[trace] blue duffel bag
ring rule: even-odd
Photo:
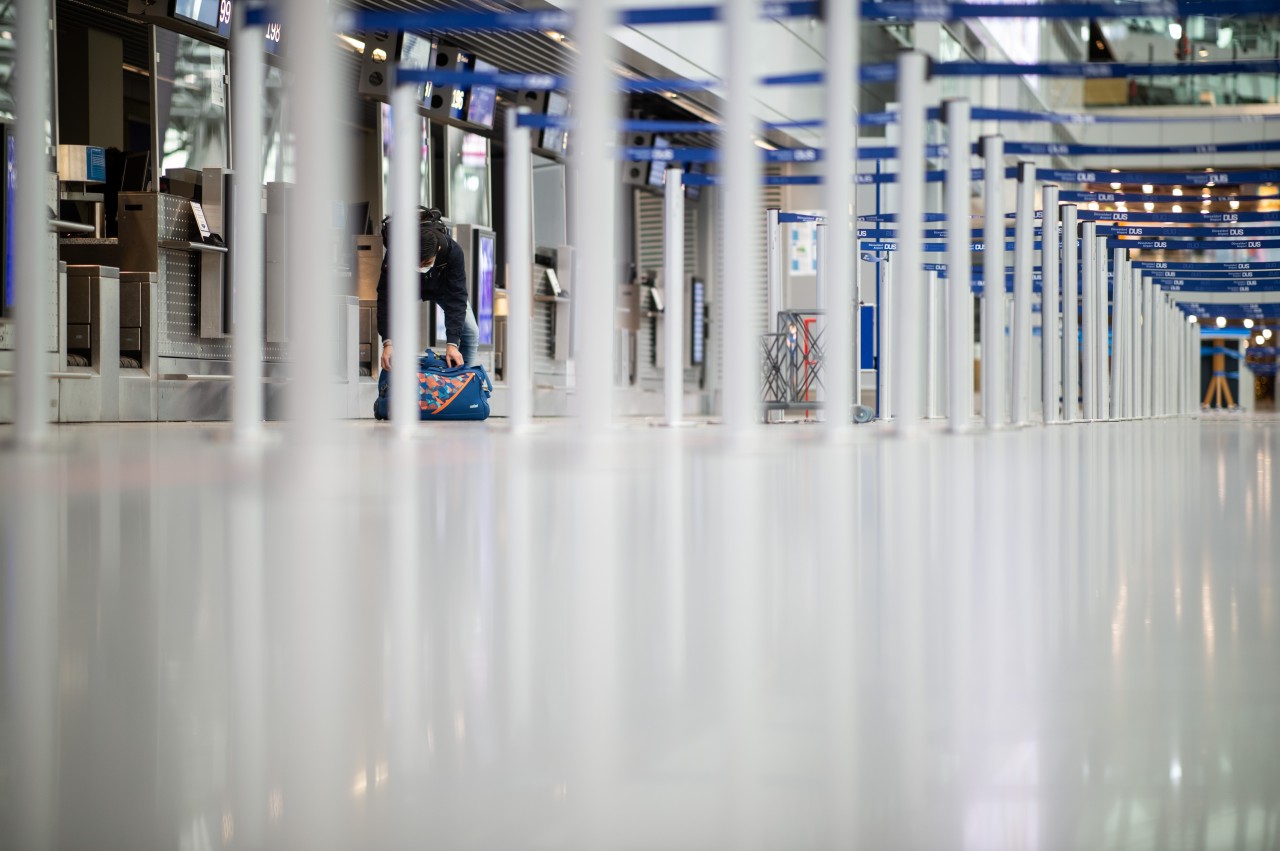
[[[421,420],[483,420],[489,418],[491,385],[483,366],[448,367],[445,360],[428,350],[418,361],[418,400]],[[375,418],[381,420],[389,419],[390,379],[389,371],[383,370],[379,377],[379,393],[374,405]]]

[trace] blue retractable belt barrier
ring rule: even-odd
[[[1117,202],[1134,203],[1152,202],[1157,203],[1191,204],[1195,202],[1202,202],[1207,199],[1212,203],[1227,203],[1234,200],[1239,202],[1269,200],[1278,200],[1277,196],[1245,195],[1172,195],[1111,192],[1093,192],[1069,190],[1062,190],[1059,194],[1059,200],[1064,203],[1113,203]]]
[[[1152,250],[1221,250],[1225,249],[1244,250],[1280,248],[1280,239],[1262,239],[1258,240],[1238,239],[1224,239],[1211,241],[1193,240],[1156,240],[1146,239],[1126,240],[1114,238],[1107,240],[1107,248]]]
[[[1241,212],[1221,213],[1169,213],[1119,212],[1079,210],[1078,221],[1166,223],[1215,224],[1229,224],[1275,222],[1280,221],[1280,213]]]
[[[806,214],[785,212],[780,212],[778,217],[779,223],[825,223],[827,218],[823,215]]]
[[[1280,237],[1280,227],[1254,227],[1250,228],[1238,227],[1155,227],[1118,224],[1099,224],[1096,232],[1100,236],[1117,236],[1191,238],[1204,237],[1208,238],[1229,237],[1247,238],[1270,237]]]
[[[1268,183],[1280,180],[1280,170],[1275,169],[1267,170],[1214,172],[1138,172],[1126,171],[1114,172],[1091,170],[1076,171],[1052,169],[1037,169],[1036,176],[1039,181],[1069,183],[1112,183],[1145,184],[1165,186],[1179,185],[1210,186],[1221,184],[1256,183]]]

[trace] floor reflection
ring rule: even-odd
[[[130,426],[59,429],[56,451],[0,457],[0,603],[4,608],[0,794],[6,848],[512,848],[522,847],[1265,848],[1280,844],[1280,644],[1275,639],[1277,512],[1271,476],[1280,419],[1070,426],[984,435],[892,437],[869,427],[834,445],[805,429],[771,429],[755,440],[725,446],[715,428],[631,428],[592,437],[562,423],[516,438],[498,428],[432,427],[405,444],[366,424],[343,424],[333,444],[314,450],[277,444],[244,451],[215,438],[220,428]]]

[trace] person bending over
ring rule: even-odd
[[[419,295],[421,301],[435,301],[444,311],[447,343],[445,359],[449,366],[474,365],[478,343],[478,326],[469,302],[466,268],[462,249],[451,237],[439,210],[420,208],[418,225],[420,238]],[[383,370],[391,370],[394,342],[389,338],[388,273],[389,252],[392,227],[389,217],[383,221],[382,230],[386,251],[377,288],[377,330],[382,339],[381,366]]]

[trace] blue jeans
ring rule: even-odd
[[[464,326],[461,336],[459,349],[464,361],[465,365],[469,366],[477,364],[476,356],[478,347],[478,324],[470,305],[468,304],[466,312]]]

